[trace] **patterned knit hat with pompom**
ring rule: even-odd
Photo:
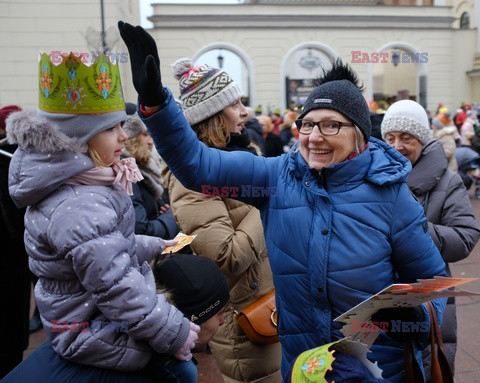
[[[194,66],[193,61],[189,58],[182,58],[177,60],[172,64],[173,74],[176,79],[179,80],[180,96],[183,111],[189,124],[194,125],[218,113],[228,106],[242,97],[243,93],[238,85],[225,71],[205,65]]]

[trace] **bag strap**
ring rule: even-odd
[[[440,328],[436,314],[432,303],[430,301],[426,303],[430,317],[430,331],[431,353],[431,381],[441,383],[453,383],[453,377],[446,355]]]
[[[454,383],[452,374],[446,355],[440,328],[433,304],[430,301],[426,303],[430,318],[430,334],[431,356],[431,383]],[[404,343],[404,351],[406,378],[406,383],[424,383],[424,377],[419,364],[415,356],[415,350],[413,341]]]
[[[405,342],[404,347],[405,371],[406,371],[405,380],[406,383],[424,383],[424,376],[421,368],[416,358],[415,354],[415,350],[414,346],[413,341],[408,341],[410,342]]]

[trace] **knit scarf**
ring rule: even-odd
[[[231,133],[229,142],[226,147],[221,149],[225,151],[246,151],[256,155],[257,153],[254,147],[250,146],[251,142],[250,137],[247,130],[243,129],[241,133],[233,132]]]
[[[161,198],[164,192],[164,188],[162,182],[161,170],[163,165],[161,157],[158,154],[155,149],[152,149],[149,164],[145,167],[141,167],[140,169],[144,178],[142,184],[146,186],[147,190],[153,195],[155,199]]]
[[[347,157],[344,161],[346,161],[354,158],[360,154],[361,152],[355,152],[357,151],[353,152],[348,156]],[[362,153],[368,146],[368,143],[367,142],[364,146],[363,151],[362,149]]]
[[[109,167],[105,167],[97,166],[91,169],[76,175],[67,180],[66,183],[72,185],[98,185],[107,186],[120,184],[120,187],[129,195],[133,195],[132,183],[135,183],[142,180],[143,176],[137,166],[134,158],[130,157],[119,160],[120,161]]]

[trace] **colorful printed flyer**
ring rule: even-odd
[[[380,309],[395,307],[413,307],[436,298],[455,296],[479,296],[480,293],[457,290],[452,290],[453,287],[476,280],[478,278],[459,278],[435,277],[431,279],[423,279],[411,284],[393,284],[359,304],[335,319],[337,321],[346,323],[341,330],[345,337],[343,339],[311,349],[307,350],[300,354],[294,363],[291,379],[291,383],[326,383],[325,374],[334,368],[333,364],[335,360],[335,350],[341,351],[356,357],[369,369],[376,378],[381,378],[382,371],[377,364],[368,360],[367,353],[381,330],[378,326],[371,322],[371,316]]]
[[[420,280],[416,283],[406,284],[393,284],[359,304],[335,319],[335,321],[347,323],[342,328],[342,333],[351,340],[363,343],[370,347],[373,343],[381,330],[376,324],[371,322],[371,316],[380,309],[389,308],[414,307],[431,300],[444,297],[480,295],[480,293],[457,290],[452,290],[453,287],[476,280],[478,278],[458,278],[442,277],[438,276],[433,279],[424,279]]]

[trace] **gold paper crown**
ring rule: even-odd
[[[49,54],[45,53],[40,54],[39,69],[39,109],[47,112],[73,114],[93,114],[106,113],[125,110],[125,105],[118,64],[112,63],[108,57],[103,55],[98,56],[90,66],[85,65],[81,56],[75,56],[71,51],[68,56],[62,56],[62,62],[58,65],[54,65]]]

